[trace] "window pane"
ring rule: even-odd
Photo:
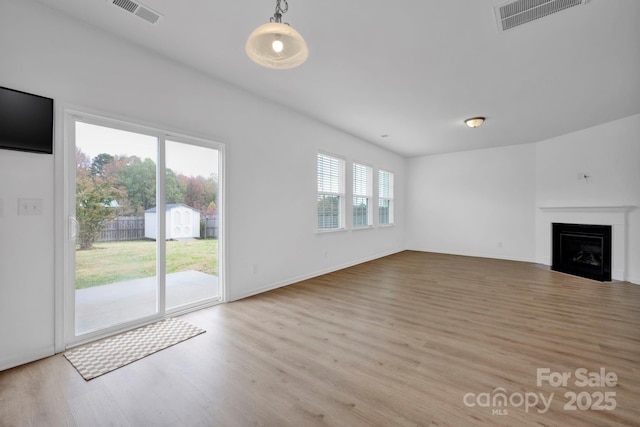
[[[368,198],[358,197],[353,197],[353,227],[363,227],[369,225],[369,217],[368,213],[369,209],[368,204]]]
[[[175,141],[166,141],[166,180],[165,184],[166,212],[166,309],[172,309],[197,302],[220,297],[218,277],[218,204],[219,199],[218,176],[219,150]]]
[[[379,198],[392,198],[391,191],[392,184],[391,179],[392,173],[381,170],[379,172]]]
[[[370,168],[366,166],[355,163],[353,165],[353,189],[354,195],[365,196],[370,196],[369,174]]]
[[[331,193],[341,193],[342,189],[343,173],[342,160],[325,155],[319,154],[317,159],[317,170],[318,192]]]
[[[372,191],[372,168],[368,166],[363,165],[353,162],[353,227],[365,227],[371,225],[370,206],[369,201]]]
[[[379,224],[390,224],[390,207],[389,209],[390,202],[389,200],[381,199],[379,201]]]
[[[318,195],[317,219],[318,229],[335,229],[340,228],[340,196],[326,195]]]
[[[344,191],[344,160],[327,155],[321,154],[317,154],[317,186],[318,190],[317,201],[317,226],[319,230],[339,229],[343,227]]]
[[[378,170],[378,175],[378,217],[379,215],[378,224],[385,225],[393,224],[393,173],[382,170]]]
[[[76,240],[75,263],[75,334],[79,335],[157,314],[156,241],[149,238],[145,228],[145,215],[156,208],[156,185],[158,141],[156,137],[109,127],[75,121],[76,167],[76,218],[79,224],[79,232]]]

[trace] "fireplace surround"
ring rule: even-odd
[[[568,206],[549,202],[537,207],[536,214],[536,262],[545,266],[552,266],[552,223],[579,224],[595,224],[608,225],[612,227],[611,255],[612,259],[611,272],[612,281],[627,281],[628,247],[628,213],[639,207],[630,205],[577,205]]]
[[[600,281],[611,281],[612,261],[612,225],[594,225],[580,224],[552,223],[552,269],[558,271]]]

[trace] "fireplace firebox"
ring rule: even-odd
[[[552,270],[558,271],[600,281],[611,281],[611,243],[612,227],[608,225],[593,225],[552,223]]]

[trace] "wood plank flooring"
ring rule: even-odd
[[[525,426],[637,426],[640,422],[640,286],[627,283],[601,283],[546,270],[526,263],[407,251],[232,303],[216,306],[183,316],[184,320],[206,329],[206,333],[86,383],[61,355],[0,372],[0,426],[170,426],[480,426],[484,425]],[[597,373],[602,368],[617,375],[616,386],[584,387],[575,384],[578,368]],[[572,373],[566,386],[537,385],[537,368]],[[615,410],[578,409],[596,401],[608,392],[608,408],[615,404]],[[534,402],[534,395],[551,401],[547,412],[542,401],[527,409],[520,398]],[[565,393],[580,395],[574,410],[564,409],[569,400]],[[505,405],[493,404],[492,398],[501,393],[508,398]]]

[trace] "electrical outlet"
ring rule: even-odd
[[[18,215],[25,216],[31,216],[42,215],[43,203],[43,199],[24,199],[20,198],[22,199],[18,199]]]

